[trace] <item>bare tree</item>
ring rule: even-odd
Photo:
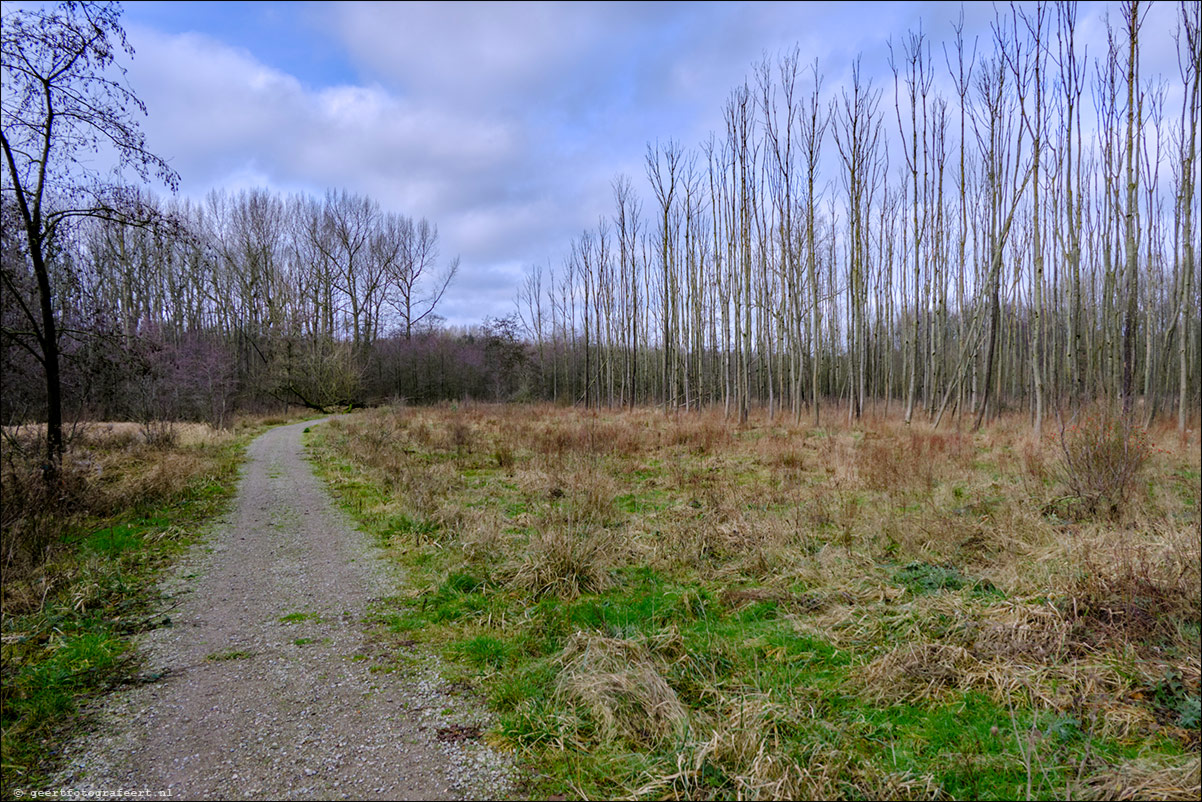
[[[850,413],[857,418],[861,415],[866,393],[867,347],[867,328],[864,315],[867,309],[868,288],[867,284],[869,205],[880,169],[882,124],[879,112],[880,90],[872,90],[871,81],[862,81],[859,60],[853,66],[851,95],[844,90],[836,107],[835,141],[844,165],[843,179],[847,195],[848,224],[850,329],[849,336],[849,352],[854,380],[850,388]]]
[[[131,169],[144,180],[156,177],[174,190],[179,178],[165,161],[147,150],[135,114],[145,114],[145,106],[117,75],[125,70],[116,62],[120,52],[133,56],[119,22],[119,5],[68,2],[48,10],[19,10],[3,15],[0,37],[0,60],[4,81],[0,133],[5,162],[3,192],[15,198],[38,291],[38,310],[25,309],[36,342],[31,351],[44,370],[47,399],[47,476],[57,476],[63,449],[59,329],[48,261],[54,256],[57,235],[71,218],[100,217],[135,223],[149,223],[155,216],[118,178],[106,177],[88,163],[88,154],[114,153],[120,167]]]
[[[618,280],[620,284],[623,336],[626,342],[624,372],[628,404],[633,407],[636,402],[637,393],[639,337],[640,295],[638,276],[637,244],[639,239],[641,219],[639,202],[629,178],[623,174],[614,180],[613,189],[616,207],[615,221],[618,252]]]
[[[1139,226],[1138,198],[1139,180],[1139,138],[1143,123],[1142,114],[1143,97],[1139,87],[1138,37],[1143,18],[1140,12],[1138,0],[1130,0],[1123,4],[1122,11],[1128,38],[1128,54],[1126,74],[1127,93],[1126,156],[1126,192],[1124,237],[1126,263],[1125,277],[1126,307],[1123,323],[1122,368],[1122,396],[1125,411],[1130,412],[1134,396],[1135,346],[1138,306],[1139,266],[1138,262]]]
[[[810,292],[810,341],[811,395],[815,427],[820,423],[820,393],[819,378],[822,304],[820,297],[818,275],[818,246],[816,238],[816,209],[820,201],[816,188],[822,146],[826,128],[830,119],[827,107],[820,100],[822,76],[816,59],[812,67],[812,86],[806,98],[804,108],[798,116],[799,137],[805,164],[805,194],[803,200],[805,211],[806,274]]]
[[[983,375],[984,384],[974,426],[979,430],[987,413],[995,383],[994,378],[1001,321],[1000,288],[1005,250],[1013,221],[1027,183],[1031,176],[1031,162],[1022,158],[1023,128],[1012,120],[1014,98],[1008,80],[1010,73],[1006,63],[1021,59],[1021,43],[1009,34],[1000,21],[994,24],[998,55],[983,66],[977,85],[980,101],[974,121],[974,128],[985,172],[985,186],[987,194],[989,267],[985,290],[989,321]]]
[[[1185,91],[1182,103],[1179,139],[1179,171],[1175,234],[1178,245],[1178,298],[1176,319],[1178,367],[1179,371],[1177,428],[1181,436],[1185,433],[1189,370],[1187,355],[1191,324],[1197,329],[1197,314],[1192,308],[1195,291],[1191,287],[1197,271],[1193,219],[1193,209],[1198,200],[1196,194],[1196,164],[1199,129],[1199,117],[1202,113],[1202,53],[1202,12],[1197,4],[1182,1],[1178,41],[1179,67]]]
[[[373,241],[389,284],[388,300],[400,319],[400,326],[406,340],[411,339],[413,332],[433,315],[458,271],[459,260],[456,256],[439,273],[437,266],[439,254],[438,229],[424,218],[415,223],[410,218],[389,214],[384,219]]]
[[[663,395],[665,410],[676,404],[675,383],[669,389],[669,382],[676,374],[670,374],[676,363],[675,357],[673,319],[677,293],[677,261],[675,228],[678,217],[676,198],[683,151],[677,142],[669,140],[662,148],[658,142],[654,146],[648,145],[646,159],[646,169],[658,202],[660,212],[659,251],[661,270],[662,347],[663,351],[662,371]]]
[[[1018,25],[1021,20],[1030,36],[1030,46],[1024,58],[1017,54],[1008,60],[1019,90],[1019,109],[1025,129],[1031,138],[1031,184],[1032,200],[1031,223],[1032,230],[1031,249],[1033,273],[1031,281],[1031,338],[1030,355],[1034,401],[1033,419],[1035,436],[1041,438],[1044,409],[1043,321],[1044,307],[1043,289],[1044,281],[1044,257],[1040,197],[1041,161],[1045,138],[1046,118],[1044,100],[1044,74],[1046,55],[1044,40],[1046,7],[1040,3],[1031,14],[1012,7],[1013,35],[1016,42],[1019,38]],[[1027,100],[1034,90],[1033,109]],[[1011,54],[1004,48],[1002,53]]]
[[[923,243],[929,209],[923,202],[927,180],[926,174],[928,138],[927,99],[934,77],[930,62],[929,47],[921,30],[916,33],[910,33],[902,46],[902,59],[904,64],[906,93],[910,113],[909,148],[904,147],[906,143],[906,129],[902,119],[898,63],[890,41],[890,61],[894,74],[896,115],[907,168],[911,177],[913,279],[914,283],[914,301],[908,382],[905,418],[907,425],[911,422],[915,400],[919,354],[919,329],[922,317],[921,310],[923,306],[920,290],[924,264]],[[923,169],[923,192],[919,187],[919,166]],[[918,150],[920,140],[924,151],[923,158],[919,159]]]

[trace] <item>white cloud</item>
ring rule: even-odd
[[[473,102],[478,108],[511,110],[515,104],[527,104],[563,77],[563,72],[605,37],[608,15],[604,9],[585,4],[513,3],[379,3],[345,2],[326,7],[330,24],[344,42],[351,58],[407,95]]]
[[[444,255],[464,257],[460,277],[447,297],[446,316],[458,324],[509,311],[513,280],[522,264],[560,262],[571,238],[612,210],[610,180],[625,171],[641,191],[645,187],[643,158],[647,141],[672,139],[692,148],[712,130],[721,133],[723,101],[751,73],[752,62],[799,46],[803,66],[818,58],[828,97],[848,81],[853,58],[862,51],[864,72],[882,92],[882,109],[890,125],[893,88],[886,43],[923,21],[937,74],[945,71],[942,43],[951,44],[951,23],[960,6],[946,3],[890,4],[427,3],[383,4],[342,2],[306,8],[326,59],[345,59],[358,70],[339,64],[339,80],[303,82],[247,51],[199,34],[168,35],[145,27],[130,27],[130,38],[138,50],[129,81],[152,112],[145,125],[151,149],[173,160],[188,194],[201,196],[211,187],[263,184],[285,191],[323,192],[328,186],[368,194],[389,209],[429,219],[440,227]],[[967,4],[966,32],[983,53],[990,49],[991,5]],[[1165,31],[1176,4],[1160,4],[1150,11],[1146,41],[1171,42]],[[1080,4],[1081,31],[1092,41],[1105,34],[1096,21],[1106,4]],[[1173,54],[1160,44],[1146,46],[1147,63],[1161,69]],[[282,45],[264,28],[264,54]]]
[[[139,51],[130,72],[129,81],[152,112],[144,124],[150,148],[168,158],[182,175],[184,193],[198,197],[214,187],[268,186],[285,191],[320,193],[329,186],[370,195],[387,208],[436,222],[442,231],[442,252],[449,258],[461,252],[465,260],[459,283],[464,289],[480,285],[476,274],[497,259],[514,259],[513,253],[498,254],[497,241],[515,245],[532,228],[541,228],[552,205],[532,213],[532,202],[514,187],[530,189],[530,167],[520,129],[502,118],[474,116],[450,106],[405,99],[378,85],[308,88],[292,77],[261,64],[250,54],[197,34],[167,35],[141,28],[131,31]],[[500,311],[489,308],[471,318]]]

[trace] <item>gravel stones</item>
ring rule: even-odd
[[[402,579],[333,503],[304,458],[299,435],[310,422],[271,429],[251,444],[234,509],[181,561],[164,583],[164,591],[178,601],[170,626],[150,632],[139,641],[148,676],[162,673],[163,679],[113,693],[96,704],[97,727],[91,737],[69,748],[67,765],[53,784],[60,798],[291,799],[412,799],[499,798],[511,790],[516,775],[510,760],[473,737],[484,723],[482,706],[446,692],[436,656],[410,649],[400,670],[378,671],[362,624],[370,599],[393,593]]]

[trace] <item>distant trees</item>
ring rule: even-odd
[[[3,14],[0,47],[4,89],[0,109],[0,142],[4,155],[3,186],[6,226],[18,221],[25,238],[19,247],[25,259],[8,252],[2,275],[8,305],[19,311],[20,326],[5,325],[4,342],[25,349],[40,365],[44,376],[47,429],[47,474],[56,474],[63,451],[63,401],[61,359],[64,313],[62,284],[71,280],[69,259],[60,258],[72,223],[81,219],[114,220],[126,225],[149,225],[160,220],[120,179],[102,175],[89,165],[88,156],[105,151],[144,181],[155,177],[173,189],[179,178],[166,162],[148,151],[135,117],[146,108],[117,76],[125,71],[116,60],[120,51],[133,55],[119,22],[120,8],[114,3],[68,3],[46,10],[19,10]],[[22,268],[27,258],[34,286],[25,283]]]
[[[167,201],[124,189],[71,160],[110,138],[124,164],[144,179],[176,180],[165,164],[147,152],[129,114],[141,106],[110,74],[116,47],[124,46],[111,4],[4,15],[4,179],[0,244],[5,423],[49,412],[51,464],[61,451],[63,403],[92,415],[186,415],[221,422],[239,405],[288,402],[322,408],[395,398],[421,403],[448,398],[542,398],[588,405],[656,404],[668,412],[720,404],[732,419],[745,420],[755,405],[819,422],[837,407],[853,418],[874,405],[902,404],[905,418],[976,425],[1005,410],[1026,410],[1037,432],[1056,410],[1104,397],[1147,417],[1174,407],[1181,430],[1199,404],[1199,281],[1197,260],[1200,12],[1195,2],[1177,7],[1178,76],[1145,76],[1140,51],[1168,45],[1168,32],[1144,27],[1145,5],[1129,0],[1111,25],[1107,50],[1087,60],[1074,3],[1039,3],[999,12],[987,40],[966,43],[961,20],[940,64],[922,31],[901,37],[893,53],[893,113],[856,63],[844,85],[829,85],[818,63],[802,66],[797,50],[755,65],[752,80],[733,89],[722,110],[722,128],[695,149],[669,139],[648,146],[642,195],[626,175],[613,180],[614,210],[566,245],[563,262],[532,266],[517,291],[517,312],[465,330],[444,330],[438,310],[459,263],[440,256],[438,228],[345,190],[311,198],[259,190],[211,193],[203,202]]]
[[[723,129],[692,150],[671,140],[648,147],[645,211],[629,177],[615,180],[617,245],[605,260],[593,247],[601,228],[576,238],[564,269],[532,269],[520,296],[526,337],[531,339],[536,393],[549,397],[659,403],[666,409],[719,402],[731,418],[745,419],[751,405],[813,412],[838,401],[852,418],[873,402],[902,401],[906,421],[924,413],[937,426],[949,417],[977,426],[1003,410],[1026,409],[1038,433],[1050,411],[1097,398],[1111,398],[1146,418],[1172,404],[1181,428],[1199,404],[1198,263],[1199,12],[1197,3],[1180,3],[1176,36],[1181,75],[1145,77],[1139,66],[1143,48],[1169,46],[1168,31],[1144,29],[1145,4],[1128,0],[1109,29],[1109,49],[1087,61],[1073,3],[1039,3],[999,11],[986,42],[965,42],[961,20],[939,71],[925,33],[909,33],[893,51],[895,125],[885,126],[880,94],[854,65],[847,83],[824,93],[820,65],[800,69],[796,51],[754,66],[755,87],[737,86],[723,107]],[[1182,103],[1175,122],[1162,109],[1168,97]],[[609,370],[613,353],[622,354],[623,370]]]
[[[454,259],[440,270],[437,228],[427,221],[382,210],[375,200],[348,192],[330,192],[320,199],[304,196],[286,197],[258,188],[232,193],[214,190],[201,203],[144,201],[178,222],[178,231],[169,238],[151,230],[132,229],[110,221],[97,221],[79,231],[83,239],[75,253],[94,302],[131,342],[151,336],[170,342],[181,360],[193,356],[178,350],[220,344],[234,370],[235,402],[260,403],[266,398],[320,408],[366,403],[367,399],[394,396],[416,398],[427,393],[415,371],[419,348],[379,348],[382,342],[395,338],[410,344],[427,331],[458,264]]]

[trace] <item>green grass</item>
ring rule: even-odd
[[[105,527],[89,535],[83,542],[84,548],[110,558],[118,557],[125,552],[140,549],[143,544],[142,534],[146,529],[145,525],[126,523]]]
[[[1093,773],[1145,759],[1179,760],[1190,754],[1178,731],[1198,724],[1198,692],[1189,680],[1169,676],[1149,685],[1146,665],[1121,650],[1104,658],[1135,696],[1105,698],[1178,727],[1164,732],[1107,727],[1104,697],[1065,697],[1054,706],[1033,694],[1025,654],[997,670],[1005,692],[986,679],[942,678],[939,661],[891,670],[889,660],[928,643],[965,650],[1011,609],[1070,603],[1065,597],[1004,586],[998,566],[1011,554],[970,545],[1010,522],[1022,484],[997,455],[976,447],[946,479],[905,491],[824,487],[836,471],[811,453],[770,463],[745,450],[770,447],[778,432],[736,432],[729,443],[711,448],[674,446],[624,456],[620,451],[544,457],[515,436],[507,466],[408,437],[402,424],[368,455],[358,433],[406,421],[373,413],[372,421],[319,427],[307,439],[319,471],[343,504],[406,571],[409,589],[378,603],[372,614],[383,644],[421,643],[448,658],[453,676],[477,686],[496,715],[490,741],[518,750],[530,778],[518,793],[528,797],[647,798],[822,797],[1061,798]],[[608,735],[605,710],[571,695],[567,658],[581,638],[598,648],[626,649],[650,666],[687,713],[686,731],[677,739],[656,740],[635,727]],[[525,592],[512,578],[539,531],[575,520],[575,530],[617,542],[605,586],[574,596]],[[436,502],[409,509],[407,488],[386,491],[398,470],[418,484],[429,466],[454,466]],[[573,484],[577,470],[605,474],[615,489],[602,503],[587,502]],[[803,448],[858,447],[864,434],[809,430]],[[476,452],[492,454],[501,423],[478,421]],[[397,523],[398,516],[437,523],[437,536]],[[598,693],[625,694],[605,672],[597,669]],[[457,524],[456,509],[487,513],[480,523]],[[443,413],[411,412],[436,434]],[[638,721],[638,700],[618,701],[619,714]],[[785,532],[783,552],[760,533]],[[1181,642],[1198,642],[1187,615]],[[1057,694],[1055,679],[1038,688]],[[1081,672],[1098,671],[1085,657]],[[494,538],[477,548],[472,537]]]
[[[916,593],[927,593],[942,590],[958,590],[970,582],[954,567],[934,565],[921,562],[912,562],[897,571],[894,577],[894,581]]]

